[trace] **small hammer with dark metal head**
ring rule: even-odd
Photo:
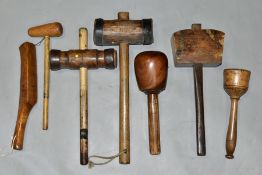
[[[175,65],[179,67],[182,66],[186,67],[189,66],[193,66],[194,72],[195,97],[196,111],[196,124],[197,146],[197,155],[202,156],[206,155],[205,137],[204,114],[203,91],[203,79],[202,66],[216,67],[222,64],[222,58],[224,39],[224,33],[220,31],[212,29],[201,29],[201,24],[192,24],[192,28],[179,31],[174,33],[172,39],[171,39]]]
[[[43,104],[43,130],[47,130],[48,128],[48,113],[49,85],[50,74],[49,65],[49,59],[50,41],[50,37],[58,37],[62,35],[63,31],[62,25],[60,23],[56,22],[52,23],[50,23],[34,27],[29,28],[28,30],[28,34],[32,37],[44,37],[44,85]]]
[[[104,20],[100,18],[95,20],[94,27],[94,43],[99,46],[119,45],[119,49],[120,59],[119,58],[120,66],[120,93],[119,100],[120,98],[119,106],[120,104],[119,111],[119,151],[120,155],[119,162],[122,164],[130,164],[130,139],[129,116],[129,45],[148,45],[153,43],[153,32],[152,19],[133,20],[129,20],[129,12],[118,12],[118,20]]]

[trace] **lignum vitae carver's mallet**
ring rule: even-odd
[[[222,64],[222,59],[224,40],[224,33],[220,31],[212,29],[201,29],[201,24],[192,24],[192,28],[179,31],[174,33],[171,39],[174,58],[175,66],[180,67],[193,67],[194,75],[195,98],[196,112],[196,126],[197,148],[197,156],[204,156],[206,153],[205,135],[204,114],[203,89],[203,75],[202,70],[203,66],[216,67]]]
[[[227,153],[225,158],[232,159],[235,157],[233,155],[235,150],[237,139],[237,118],[238,102],[241,96],[245,94],[247,92],[249,85],[249,81],[251,73],[249,70],[241,69],[225,69],[224,72],[224,88],[228,95],[230,96],[231,100],[231,107],[230,118],[228,126],[226,142],[226,150]]]
[[[49,62],[50,39],[50,37],[58,37],[62,35],[63,31],[62,25],[60,23],[56,22],[52,23],[50,23],[37,26],[29,28],[28,31],[29,36],[34,37],[44,37],[44,84],[43,103],[43,130],[47,130],[48,128],[48,113],[49,93],[49,81],[50,77]]]
[[[138,87],[142,91],[147,95],[148,99],[148,116],[149,138],[149,146],[151,155],[156,155],[160,154],[161,150],[160,143],[160,132],[159,111],[158,98],[158,94],[165,89],[167,80],[168,71],[168,60],[165,54],[161,52],[155,51],[148,51],[140,53],[136,56],[135,61],[135,71]]]
[[[118,12],[118,20],[104,20],[100,18],[95,20],[94,27],[94,43],[99,46],[119,45],[120,78],[119,80],[120,84],[119,105],[119,151],[120,155],[119,162],[122,164],[130,164],[130,137],[129,114],[129,45],[148,45],[153,43],[153,30],[152,19],[133,20],[129,20],[129,12]]]
[[[88,110],[87,103],[88,105],[87,92],[87,70],[101,68],[112,69],[116,68],[117,64],[117,52],[113,49],[98,50],[94,49],[87,49],[87,30],[84,28],[80,28],[79,32],[80,50],[71,50],[67,51],[53,50],[50,51],[50,66],[51,70],[70,69],[76,70],[80,70],[80,164],[85,165],[88,163]]]

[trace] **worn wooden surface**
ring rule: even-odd
[[[52,37],[58,37],[62,35],[63,31],[63,29],[62,25],[58,22],[52,22],[54,23],[50,23],[37,26],[29,28],[28,31],[28,35],[32,37],[43,37],[47,36]]]
[[[224,88],[228,95],[230,96],[231,100],[231,109],[229,123],[227,132],[226,145],[226,149],[227,155],[226,153],[226,158],[231,159],[235,158],[234,157],[234,153],[236,145],[237,139],[237,118],[238,102],[241,96],[245,94],[248,89],[249,85],[249,81],[251,72],[247,70],[241,69],[225,69],[224,72]]]
[[[201,29],[201,25],[197,24],[193,24],[191,29],[180,30],[180,31],[174,33],[172,39],[171,38],[175,65],[178,66],[192,66],[195,64],[201,64],[205,66],[218,66],[222,63],[222,59],[224,40],[224,33],[220,31],[212,29]]]
[[[27,42],[25,42],[19,47],[21,59],[21,67],[20,88],[20,94],[19,105],[18,114],[17,118],[16,125],[13,137],[13,144],[12,142],[13,149],[20,150],[24,149],[23,148],[23,144],[25,129],[29,114],[34,105],[36,104],[37,100],[37,75],[36,54],[36,49],[34,44]]]
[[[202,156],[206,155],[205,133],[204,116],[204,111],[203,88],[203,75],[202,66],[219,66],[222,62],[222,57],[224,41],[224,33],[220,31],[212,29],[201,29],[201,24],[192,24],[191,29],[187,29],[178,31],[174,33],[171,39],[172,46],[175,65],[179,67],[184,67],[193,66],[194,78],[195,99],[196,113],[196,125],[197,155]]]
[[[88,162],[88,71],[86,67],[80,67],[80,164],[82,165],[86,165]],[[80,28],[79,31],[79,49],[82,50],[88,49],[88,30],[85,28]]]
[[[166,55],[164,53],[155,51],[148,51],[140,53],[136,56],[135,61],[135,72],[138,86],[140,90],[147,94],[148,98],[148,116],[149,138],[149,146],[151,155],[156,155],[160,154],[161,150],[160,143],[160,133],[159,114],[158,95],[161,91],[165,89],[167,80],[167,76],[168,62]]]
[[[113,49],[98,50],[94,49],[89,49],[83,50],[79,49],[81,50],[71,50],[67,51],[55,50],[51,50],[50,53],[50,66],[52,70],[66,69],[78,69],[81,67],[85,67],[89,69],[105,68],[110,69],[114,69],[117,65],[117,52]]]

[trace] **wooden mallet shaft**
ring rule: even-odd
[[[80,70],[80,164],[84,165],[88,164],[88,72],[87,68],[83,67],[81,67]],[[79,49],[82,50],[88,49],[88,30],[85,28],[80,28],[79,31]]]
[[[62,35],[63,31],[62,25],[60,23],[56,22],[52,23],[50,23],[34,27],[29,28],[28,30],[28,34],[32,37],[44,37],[44,84],[43,103],[43,130],[47,130],[48,128],[48,115],[49,95],[49,90],[50,70],[49,56],[50,44],[50,37],[58,37]]]

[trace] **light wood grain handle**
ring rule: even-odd
[[[159,109],[158,98],[158,94],[148,94],[148,114],[149,138],[149,142],[150,152],[152,155],[156,155],[160,154],[161,150],[160,143],[160,133],[159,114]]]
[[[206,154],[205,134],[204,115],[204,110],[203,91],[203,76],[202,65],[194,65],[193,69],[194,73],[195,100],[196,112],[196,131],[197,149],[197,155],[200,156],[205,156]]]
[[[43,103],[43,130],[47,130],[48,128],[48,117],[49,99],[49,93],[50,75],[50,66],[49,59],[50,41],[50,37],[46,36],[45,35],[44,44],[44,86]]]
[[[81,67],[80,70],[80,163],[81,165],[85,165],[88,164],[88,72],[87,68],[83,67]],[[79,49],[84,50],[88,48],[88,30],[85,28],[80,28],[79,31]]]
[[[19,49],[20,49],[21,61],[21,68],[20,87],[20,91],[19,106],[17,119],[13,139],[12,148],[18,150],[22,150],[23,148],[23,144],[25,129],[29,114],[34,105],[36,104],[37,100],[37,75],[36,56],[36,52],[35,45],[31,43],[26,42],[21,45]]]
[[[226,149],[227,155],[226,153],[226,158],[231,159],[235,158],[234,157],[233,154],[235,150],[237,139],[237,117],[238,103],[238,99],[232,98],[231,101],[231,107],[230,118],[228,127],[226,143]]]
[[[127,43],[121,43],[120,46],[120,100],[119,123],[120,128],[119,135],[119,152],[121,153],[125,151],[126,149],[125,153],[121,154],[119,160],[121,164],[129,164],[130,162],[130,140],[129,111],[129,47]]]

